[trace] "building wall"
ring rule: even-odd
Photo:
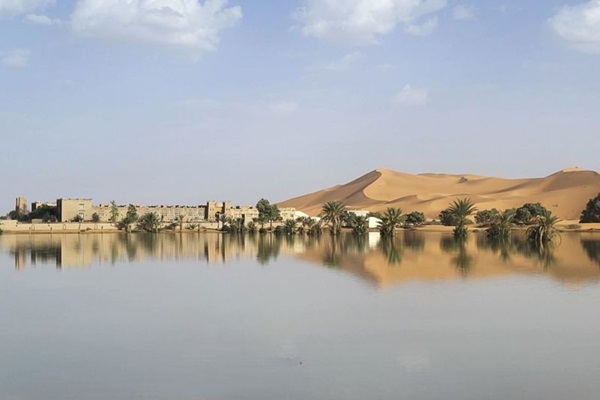
[[[241,218],[246,226],[255,219],[259,217],[259,212],[255,207],[251,206],[238,206],[231,209],[231,218]]]
[[[230,201],[221,202],[209,201],[206,206],[206,212],[205,219],[208,221],[217,221],[217,215],[224,215],[228,217],[231,217],[232,206]]]
[[[190,206],[154,206],[136,205],[136,212],[140,217],[147,213],[155,213],[162,217],[164,223],[174,222],[178,217],[183,216],[185,222],[195,223],[204,221],[216,223],[218,214],[228,217],[243,218],[246,225],[259,216],[258,210],[253,206],[238,206],[233,208],[230,201],[221,202],[209,201],[206,205]],[[59,198],[56,203],[44,202],[34,202],[36,207],[43,204],[50,205],[56,205],[59,223],[72,221],[79,216],[85,221],[91,221],[94,214],[98,214],[100,222],[105,223],[109,222],[112,206],[108,204],[93,205],[92,199],[75,199]],[[280,208],[282,220],[296,219],[296,208]],[[126,216],[129,205],[120,205],[116,207],[119,212],[117,222]],[[27,210],[27,200],[20,196],[16,201],[16,209],[20,208]]]
[[[167,223],[174,222],[178,216],[184,216],[184,222],[199,222],[205,220],[206,210],[206,206],[146,206],[140,205],[136,207],[136,211],[139,217],[141,217],[145,214],[150,213],[155,213],[163,218],[163,222]],[[112,206],[109,204],[102,204],[94,207],[90,216],[90,221],[92,213],[97,213],[101,222],[108,222],[110,218]],[[119,212],[117,219],[118,220],[122,219],[127,213],[129,205],[119,205],[117,208]]]
[[[291,219],[295,219],[296,217],[296,209],[292,207],[285,207],[279,209],[282,220],[285,221]]]
[[[91,220],[91,215],[93,214],[93,210],[92,199],[57,199],[56,205],[57,207],[57,213],[59,221],[64,222],[71,221],[78,216],[82,217],[86,221]]]

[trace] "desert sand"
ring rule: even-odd
[[[385,169],[377,169],[347,183],[277,203],[281,207],[294,207],[311,215],[318,215],[324,202],[342,200],[349,209],[363,209],[371,211],[381,211],[389,207],[399,207],[406,213],[414,211],[423,212],[429,218],[435,218],[455,199],[468,197],[475,203],[479,210],[495,208],[501,210],[521,206],[526,203],[540,203],[563,220],[577,220],[589,199],[600,193],[600,174],[594,171],[567,168],[543,178],[510,179],[475,175],[423,174],[408,174]]]

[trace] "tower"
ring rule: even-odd
[[[27,199],[24,197],[17,197],[16,200],[15,206],[15,210],[18,214],[22,215],[27,213],[27,208],[28,210],[27,203]]]

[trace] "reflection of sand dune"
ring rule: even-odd
[[[448,233],[401,231],[393,241],[381,241],[378,234],[372,233],[370,237],[358,240],[349,233],[335,239],[326,234],[319,238],[302,237],[279,237],[272,235],[238,236],[214,233],[204,234],[195,233],[150,235],[138,234],[36,235],[0,235],[0,250],[13,254],[16,269],[48,264],[62,268],[89,267],[95,264],[189,260],[197,260],[204,264],[227,263],[239,259],[253,259],[266,266],[282,255],[292,256],[321,266],[347,272],[380,287],[385,287],[410,282],[450,281],[462,279],[483,279],[516,275],[541,275],[550,277],[566,284],[574,285],[600,282],[600,236],[592,234],[563,233],[561,244],[553,249],[540,253],[530,247],[518,233],[507,246],[492,246],[485,236],[473,233],[464,245],[457,244]]]
[[[600,192],[600,174],[593,171],[584,171],[574,168],[560,171],[545,178],[517,179],[509,179],[471,175],[422,174],[418,175],[407,174],[384,169],[375,170],[351,182],[285,201],[279,205],[295,207],[313,215],[319,212],[324,201],[343,200],[350,208],[362,208],[378,211],[390,206],[400,207],[407,211],[422,211],[429,217],[435,217],[453,200],[458,197],[470,197],[481,209],[488,208],[502,209],[516,207],[528,202],[540,202],[563,219],[572,220],[578,218],[587,201]]]
[[[409,246],[402,235],[394,240],[395,245],[385,248],[381,242],[376,249],[367,249],[361,253],[344,254],[340,253],[337,258],[337,267],[371,282],[380,287],[386,287],[408,282],[419,282],[444,281],[464,279],[483,279],[516,275],[545,275],[571,286],[586,283],[596,283],[600,281],[600,265],[596,265],[580,242],[580,234],[564,234],[560,246],[540,254],[526,246],[524,241],[519,241],[507,248],[491,248],[484,238],[473,234],[463,248],[454,245],[451,236],[440,233],[418,233],[423,236],[424,243],[422,247]],[[320,247],[313,247],[297,257],[313,262],[323,264],[331,252],[330,238],[323,238],[324,244]],[[600,237],[588,241],[597,245],[600,251]]]

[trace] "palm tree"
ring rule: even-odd
[[[283,230],[286,235],[292,235],[296,233],[296,220],[292,219],[289,219],[285,221],[283,226]]]
[[[320,215],[323,221],[331,225],[331,234],[336,235],[340,233],[341,229],[341,222],[342,216],[346,210],[345,204],[341,201],[329,201],[323,205],[321,214]]]
[[[366,216],[360,216],[351,212],[348,217],[347,221],[350,226],[354,235],[360,236],[364,235],[368,232],[369,228],[368,217]]]
[[[184,219],[185,219],[184,215],[177,215],[175,218],[175,222],[177,223],[179,227],[179,231],[181,232],[183,231],[183,227]]]
[[[509,239],[511,235],[511,230],[515,213],[514,209],[508,209],[503,212],[498,214],[493,217],[489,228],[486,230],[488,238],[494,240],[500,240],[505,241]]]
[[[321,234],[322,232],[322,224],[321,220],[317,220],[314,218],[310,218],[310,217],[305,220],[305,221],[307,229],[307,232],[309,236],[317,236]]]
[[[455,237],[459,238],[467,236],[468,230],[466,226],[467,222],[467,218],[473,213],[477,211],[477,209],[474,204],[470,198],[465,198],[463,199],[458,199],[453,202],[447,210],[449,214],[453,217],[456,222],[456,225],[453,232]]]
[[[556,224],[561,220],[557,217],[552,215],[551,211],[547,210],[543,210],[542,215],[537,216],[534,221],[534,224],[527,229],[527,236],[529,241],[540,248],[541,248],[550,243],[559,235],[556,226]]]
[[[373,213],[372,215],[380,220],[379,225],[380,236],[384,236],[395,237],[395,229],[404,222],[404,217],[400,208],[394,207],[390,207],[383,213]]]
[[[147,213],[142,216],[138,221],[138,228],[147,232],[153,233],[157,233],[159,230],[162,222],[162,218],[155,212],[150,212],[152,213]]]

